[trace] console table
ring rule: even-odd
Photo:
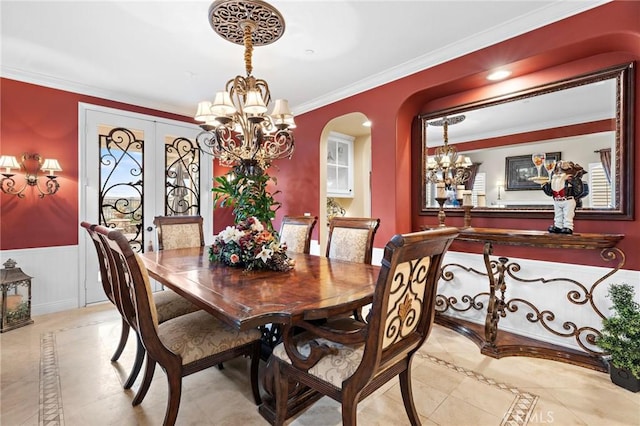
[[[572,306],[588,306],[601,320],[605,316],[593,300],[594,291],[601,283],[621,268],[625,262],[625,254],[615,245],[624,238],[624,234],[576,234],[568,235],[552,234],[542,231],[467,227],[462,229],[457,240],[484,243],[483,257],[486,273],[458,264],[445,264],[442,268],[442,280],[451,281],[455,276],[454,269],[460,268],[470,273],[486,276],[488,280],[488,291],[465,295],[459,299],[438,294],[436,309],[436,322],[466,336],[478,344],[483,354],[496,358],[508,356],[529,356],[560,361],[606,372],[608,367],[603,358],[604,353],[595,346],[595,339],[601,332],[592,326],[577,324],[575,319],[559,319],[554,312],[537,306],[532,302],[522,298],[508,297],[509,280],[515,285],[519,283],[535,283],[552,286],[558,282],[568,283],[572,289],[563,294]],[[517,276],[521,266],[506,257],[490,259],[495,244],[503,245],[566,249],[600,250],[601,258],[608,262],[617,262],[613,268],[589,286],[570,278],[549,278],[524,279]],[[527,309],[526,319],[531,323],[537,323],[547,332],[561,338],[573,339],[582,350],[570,348],[498,329],[500,319],[517,312],[519,307]],[[488,299],[484,326],[449,315],[446,312],[460,312],[484,309],[484,299]]]

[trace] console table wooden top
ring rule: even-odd
[[[455,240],[487,243],[487,242],[504,245],[532,246],[537,247],[581,249],[601,249],[612,248],[616,246],[618,242],[624,238],[624,234],[574,233],[576,234],[556,234],[538,230],[525,230],[490,228],[479,228],[469,227],[460,229],[460,234]]]

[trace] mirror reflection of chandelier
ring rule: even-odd
[[[204,131],[199,134],[196,139],[202,151],[218,159],[222,165],[234,168],[237,173],[250,176],[262,174],[271,164],[274,159],[290,158],[294,150],[294,138],[291,129],[295,128],[294,118],[285,99],[277,99],[271,114],[267,114],[267,107],[272,99],[267,82],[252,75],[252,54],[253,46],[267,45],[276,41],[283,35],[285,27],[284,19],[277,9],[265,2],[257,0],[217,0],[209,7],[209,21],[215,32],[226,40],[236,44],[244,45],[246,76],[237,76],[227,82],[224,91],[217,92],[213,101],[203,101],[199,103],[195,117],[197,121],[204,122],[200,126]]]
[[[461,155],[457,152],[456,148],[448,144],[448,126],[462,122],[465,118],[464,114],[452,117],[444,117],[438,120],[428,122],[427,125],[438,126],[443,126],[444,142],[443,146],[437,147],[433,156],[428,156],[426,164],[426,177],[427,181],[432,183],[443,182],[455,185],[462,185],[467,182],[471,174],[470,168],[473,164],[468,156]]]

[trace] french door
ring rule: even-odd
[[[197,126],[170,120],[85,104],[80,104],[79,112],[80,132],[81,186],[80,219],[112,228],[120,229],[127,237],[134,251],[143,252],[157,248],[153,218],[158,215],[202,215],[205,220],[205,231],[211,230],[211,203],[208,185],[211,181],[211,160],[201,156],[194,139],[200,130]],[[86,304],[107,300],[100,281],[97,259],[92,241],[84,231],[79,240],[84,249],[81,253],[80,272],[80,299]]]

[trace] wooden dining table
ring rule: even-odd
[[[209,261],[207,247],[198,247],[148,252],[140,255],[151,277],[221,320],[241,330],[290,323],[293,317],[308,320],[321,320],[341,313],[350,312],[371,303],[380,266],[335,260],[313,255],[289,253],[296,265],[289,271],[253,270],[249,271]],[[267,395],[259,409],[265,419],[273,424],[275,409],[275,403],[270,371],[271,367],[268,361],[263,385]],[[296,414],[319,398],[307,389],[298,389],[288,400],[288,417]]]

